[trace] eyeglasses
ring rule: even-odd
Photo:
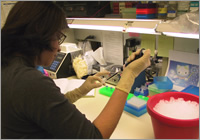
[[[67,36],[61,32],[58,32],[57,39],[58,37],[58,44],[61,45],[63,43]]]

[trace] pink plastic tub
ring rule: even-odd
[[[153,109],[156,104],[162,99],[166,100],[170,100],[170,97],[174,97],[175,99],[180,98],[184,98],[185,101],[189,100],[192,101],[197,101],[195,102],[199,103],[199,96],[197,96],[192,94],[181,92],[164,92],[166,93],[161,93],[150,97],[147,103],[147,110],[150,116],[151,116],[152,126],[153,124],[154,134],[156,139],[198,139],[199,137],[199,118],[193,119],[187,119],[187,120],[171,118],[158,113]]]

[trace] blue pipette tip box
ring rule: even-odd
[[[142,115],[147,112],[146,105],[147,101],[146,101],[135,96],[134,95],[131,99],[127,100],[127,101],[125,105],[124,110],[138,117]]]
[[[180,92],[184,92],[189,93],[199,96],[199,87],[192,85],[191,85],[187,87]]]
[[[171,80],[166,76],[158,76],[153,78],[154,83],[158,89],[169,89],[169,90],[173,88],[173,84]]]

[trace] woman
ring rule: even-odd
[[[121,78],[112,96],[103,110],[97,118],[92,122],[87,119],[72,103],[92,89],[102,85],[102,81],[97,75],[89,77],[83,85],[71,92],[67,93],[66,97],[60,93],[60,90],[50,78],[42,75],[36,68],[37,65],[46,66],[50,65],[60,50],[60,44],[64,41],[65,36],[62,32],[67,26],[64,13],[55,3],[51,2],[31,1],[26,2],[17,2],[10,12],[2,31],[2,95],[1,114],[2,122],[1,129],[2,138],[60,138],[109,138],[114,130],[121,116],[127,97],[135,78],[142,71],[150,65],[150,50],[146,50],[144,56],[129,64],[124,70]],[[139,50],[130,56],[128,60],[129,61],[133,60],[136,54],[139,54]],[[100,81],[96,83],[95,81]]]

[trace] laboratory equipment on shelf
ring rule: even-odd
[[[76,74],[73,68],[72,64],[72,60],[77,56],[81,54],[82,54],[82,50],[78,48],[73,47],[69,47],[68,44],[63,46],[62,47],[62,51],[57,53],[57,55],[55,59],[50,66],[44,67],[44,68],[48,73],[49,77],[51,77],[53,79],[61,78],[65,78],[71,76],[76,75]]]
[[[155,76],[159,76],[158,75],[161,70],[161,66],[162,68],[161,64],[162,60],[161,59],[157,57],[158,52],[156,51],[155,50],[155,54],[154,56],[150,58],[151,64],[151,66],[150,66],[145,70],[139,74],[140,75],[136,78],[134,83],[130,92],[133,93],[134,93],[136,87],[142,87],[140,86],[145,85],[145,83],[149,81],[150,83],[151,81],[152,83],[154,75]],[[107,79],[106,83],[116,86],[119,81],[121,77],[122,71],[122,65],[120,70],[116,72],[111,74],[112,75],[108,78]],[[144,48],[142,49],[140,54],[136,56],[135,60],[139,58],[143,55],[143,52]],[[128,62],[130,63],[126,63],[125,66],[126,66],[132,62]]]

